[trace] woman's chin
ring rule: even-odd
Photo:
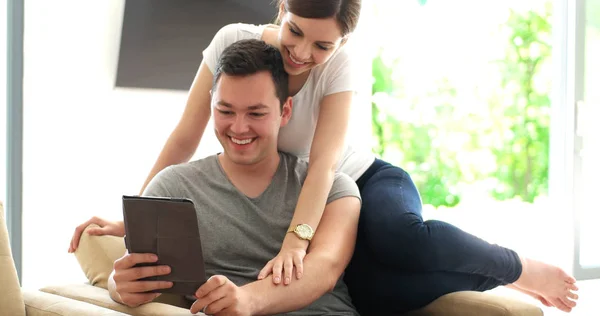
[[[286,72],[290,75],[299,75],[304,73],[312,68],[311,65],[307,65],[302,67],[294,67],[286,63],[284,63],[284,68]]]

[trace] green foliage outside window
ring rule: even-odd
[[[503,27],[506,37],[506,50],[501,60],[490,61],[500,78],[495,89],[477,97],[482,101],[483,110],[472,113],[465,113],[461,110],[455,85],[451,78],[442,78],[424,95],[418,98],[407,99],[404,81],[412,78],[398,78],[393,76],[397,63],[386,63],[382,57],[383,51],[373,60],[372,117],[374,141],[373,151],[379,156],[407,170],[416,182],[425,204],[451,207],[457,205],[464,194],[470,194],[465,185],[486,186],[488,194],[499,200],[518,198],[531,203],[536,197],[547,193],[548,174],[550,89],[551,35],[550,15],[551,9],[548,4],[543,12],[530,11],[522,12],[512,11]]]

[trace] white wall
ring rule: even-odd
[[[118,53],[124,0],[87,1],[69,0],[32,0],[25,3],[24,164],[24,254],[23,281],[25,286],[36,287],[52,283],[85,280],[74,257],[66,252],[74,227],[95,214],[116,219],[121,217],[120,195],[137,193],[163,145],[182,112],[187,93],[170,91],[113,89]],[[201,155],[216,150],[214,139],[212,143],[202,145]]]
[[[77,0],[33,0],[25,2],[24,163],[24,231],[23,285],[27,287],[39,287],[50,284],[86,281],[73,255],[66,252],[74,227],[95,214],[114,219],[121,218],[121,195],[137,193],[171,131],[181,115],[186,98],[185,92],[121,89],[113,89],[119,47],[123,0],[84,1]],[[351,136],[362,135],[362,144],[370,142],[370,102],[361,95],[364,106],[353,116],[356,124],[363,126],[360,134],[355,127]],[[214,153],[220,149],[209,126],[196,158]],[[370,75],[366,72],[364,88],[370,92]],[[368,59],[360,68],[368,70]]]

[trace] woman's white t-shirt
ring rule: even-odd
[[[297,94],[293,96],[293,108],[291,120],[280,130],[278,142],[278,149],[295,155],[302,159],[308,160],[311,146],[318,119],[321,100],[327,95],[347,91],[354,91],[352,68],[350,64],[350,58],[342,47],[331,57],[327,63],[319,65],[312,69],[305,84]],[[227,25],[219,30],[209,45],[203,52],[204,61],[210,70],[214,74],[218,60],[223,50],[232,43],[245,39],[261,39],[263,31],[267,25],[255,25],[238,23]],[[374,160],[374,154],[355,151],[350,145],[346,145],[345,151],[338,165],[338,171],[345,173],[356,180],[367,170]]]

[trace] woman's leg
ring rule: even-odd
[[[495,279],[474,274],[469,274],[449,272],[407,272],[381,264],[375,260],[368,247],[364,244],[364,240],[358,239],[353,259],[346,271],[344,280],[348,286],[353,303],[360,315],[365,316],[375,315],[379,316],[392,315],[397,315],[423,307],[438,298],[446,294],[465,290],[482,291],[492,289],[504,283]]]
[[[539,295],[562,310],[567,311],[576,304],[572,301],[578,297],[573,293],[575,280],[559,268],[541,262],[520,257],[512,250],[488,243],[449,224],[439,221],[423,221],[421,214],[421,201],[417,190],[409,175],[403,170],[378,160],[358,181],[363,203],[360,217],[356,250],[345,277],[356,302],[368,302],[367,298],[378,292],[377,297],[393,297],[392,302],[402,300],[402,289],[411,289],[417,285],[426,284],[431,292],[423,292],[421,302],[429,302],[442,293],[464,290],[483,290],[502,284],[510,284]],[[405,273],[394,282],[385,282],[386,278],[397,273]]]
[[[358,238],[362,238],[377,260],[385,265],[408,272],[450,272],[476,274],[489,277],[509,283],[515,282],[521,273],[521,265],[518,255],[512,250],[492,244],[465,232],[450,224],[436,220],[424,221],[421,215],[422,208],[420,196],[410,176],[404,170],[385,163],[361,186],[362,206]]]

